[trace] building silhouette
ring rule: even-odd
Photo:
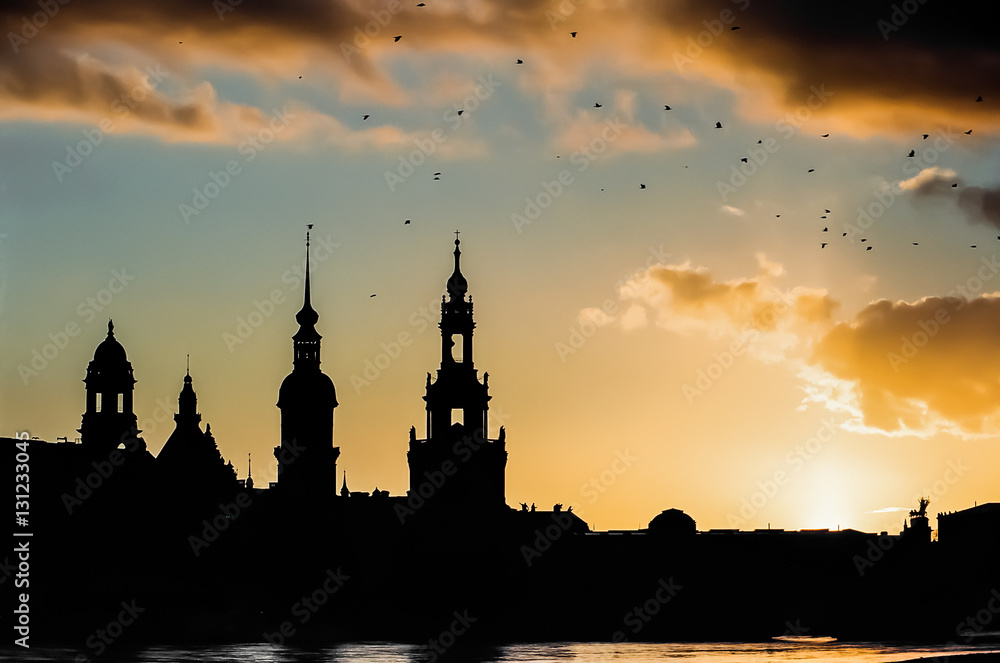
[[[222,456],[208,424],[204,432],[200,429],[201,416],[198,412],[196,394],[193,388],[193,382],[189,369],[183,380],[183,387],[178,398],[178,411],[174,416],[175,428],[155,458],[163,477],[182,477],[187,487],[181,497],[190,507],[200,503],[210,504],[233,496],[238,488],[236,473],[231,462],[227,463]]]
[[[94,456],[105,455],[111,450],[117,448],[122,441],[136,430],[137,418],[133,410],[133,393],[135,381],[131,364],[122,345],[115,339],[113,322],[109,320],[107,337],[95,350],[94,358],[89,364],[85,381],[86,387],[86,408],[79,431],[83,446]]]
[[[281,412],[281,432],[280,445],[273,450],[278,464],[278,489],[302,499],[334,496],[336,489],[336,464],[341,450],[333,445],[333,416],[337,403],[335,387],[331,379],[320,370],[321,337],[315,326],[320,316],[311,305],[309,257],[309,241],[307,233],[304,297],[302,309],[294,316],[300,328],[293,337],[293,370],[281,384],[277,406]]]
[[[446,482],[435,497],[434,505],[452,510],[459,508],[475,510],[505,508],[505,471],[507,460],[505,433],[501,427],[499,439],[488,439],[489,388],[487,372],[480,383],[473,360],[473,305],[471,295],[467,299],[468,283],[460,268],[460,240],[455,237],[454,270],[446,284],[447,296],[442,296],[440,329],[442,359],[434,381],[428,372],[425,388],[426,439],[416,439],[416,429],[411,427],[408,453],[410,493],[418,493],[435,474],[454,467],[454,478]]]
[[[979,625],[966,619],[987,605],[1000,583],[1000,504],[987,504],[938,517],[938,541],[932,539],[925,499],[898,534],[818,530],[698,530],[694,519],[679,509],[665,509],[643,529],[597,532],[568,508],[508,507],[505,494],[506,436],[489,437],[489,374],[479,377],[473,359],[474,309],[456,235],[453,268],[441,302],[441,364],[425,384],[426,436],[420,440],[411,426],[406,456],[410,481],[406,495],[348,489],[346,471],[336,491],[339,447],[333,447],[334,383],[320,368],[319,313],[312,307],[308,234],[303,304],[295,316],[292,369],[279,388],[280,442],[274,449],[279,479],[269,487],[256,487],[250,476],[240,482],[201,415],[190,370],[185,373],[173,429],[155,460],[147,450],[133,410],[134,372],[111,322],[85,373],[86,404],[78,442],[0,439],[7,476],[29,457],[31,476],[30,518],[15,522],[14,533],[30,531],[32,643],[60,643],[95,656],[92,640],[130,600],[145,611],[113,644],[230,642],[323,643],[347,640],[399,639],[423,643],[445,631],[460,616],[469,623],[467,641],[594,640],[758,640],[783,635],[832,635],[844,639],[972,640]],[[13,582],[0,575],[0,590],[10,611],[22,600]]]

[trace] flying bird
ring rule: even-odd
[[[517,59],[516,62],[517,65],[523,64],[523,60],[521,59]]]
[[[973,249],[977,248],[977,245],[970,245],[970,248],[974,248]]]
[[[825,209],[825,212],[828,214],[832,211],[828,209]]]
[[[595,102],[594,107],[597,108],[601,108],[602,106],[602,104],[598,103]]]
[[[748,159],[746,158],[741,158],[741,162],[746,163],[748,163]]]
[[[457,115],[460,116],[464,113],[464,108],[463,110],[459,110],[457,111]]]
[[[965,135],[971,135],[972,131],[972,129],[969,130],[963,133],[967,134]]]
[[[845,232],[841,235],[844,237],[848,236],[847,235],[847,232]]]
[[[911,150],[907,156],[908,157],[910,158],[915,157],[915,150]]]
[[[739,30],[741,28],[738,26],[733,26],[732,28],[731,26],[731,31]]]
[[[822,215],[821,218],[822,219],[826,219],[827,217],[826,215]]]
[[[776,218],[780,218],[780,216],[782,215],[778,214],[777,213]]]
[[[826,134],[824,134],[820,137],[824,137],[825,138],[830,136],[830,134],[828,133]]]
[[[640,183],[640,189],[646,189],[646,185],[644,183]]]
[[[664,105],[664,110],[668,111],[672,110],[670,106],[668,105]]]
[[[808,172],[810,173],[814,172],[815,169],[808,169],[807,173]]]
[[[976,100],[974,101],[978,102],[982,102],[983,101],[982,96],[978,96]]]
[[[824,249],[827,244],[828,243],[826,243],[821,243],[821,250],[823,247]]]
[[[410,219],[406,219],[404,222],[404,225],[408,225],[411,224],[411,220]]]
[[[578,33],[575,31],[574,31],[570,33],[572,38],[576,38],[576,37]]]
[[[715,128],[719,129],[723,128],[722,123],[717,121],[715,127]]]
[[[828,232],[828,227],[824,227],[822,232]]]
[[[394,37],[394,42],[398,42],[402,37],[401,35],[398,35]]]
[[[956,183],[951,184],[952,188],[955,188],[959,185]]]
[[[912,245],[917,246],[918,244],[917,242],[913,242]]]
[[[302,78],[301,74],[300,76],[298,76],[299,79],[303,79]]]
[[[439,172],[434,173],[435,176],[439,176],[443,173]]]
[[[922,134],[922,137],[925,141],[929,136],[929,134]]]
[[[377,295],[375,294],[371,294],[370,297],[371,298],[375,297]]]
[[[370,116],[369,114],[365,114],[364,116],[363,114],[363,121],[368,119]]]
[[[871,246],[869,246],[865,249],[868,251],[872,250],[873,247]]]

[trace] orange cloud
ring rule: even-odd
[[[990,22],[976,3],[919,4],[915,14],[893,16],[893,9],[856,0],[838,4],[836,12],[818,4],[677,0],[667,3],[557,3],[547,0],[452,2],[441,0],[421,8],[395,0],[318,3],[306,0],[217,3],[189,0],[128,4],[106,0],[65,4],[41,26],[29,25],[39,5],[26,0],[13,0],[0,9],[0,30],[13,43],[0,54],[0,104],[9,116],[79,121],[79,114],[99,114],[131,84],[126,75],[107,66],[80,62],[75,55],[118,49],[119,57],[148,57],[177,73],[176,98],[158,90],[134,110],[131,128],[170,127],[180,139],[216,139],[225,115],[196,93],[204,83],[193,73],[205,66],[245,72],[266,81],[289,80],[307,68],[345,99],[371,99],[390,105],[421,103],[425,96],[405,92],[393,65],[418,58],[457,55],[493,63],[525,57],[521,86],[530,91],[554,90],[557,107],[590,82],[595,72],[626,72],[635,83],[659,81],[667,74],[706,79],[737,92],[740,112],[753,119],[772,121],[808,102],[813,89],[826,87],[832,96],[812,113],[829,128],[858,134],[925,131],[938,123],[993,131],[996,99],[1000,98],[1000,60]],[[691,138],[637,130],[632,147],[658,140],[667,149]],[[980,94],[987,103],[972,102]]]
[[[626,303],[624,310],[629,313],[619,321],[623,329],[636,328],[650,320],[659,327],[681,334],[707,334],[714,338],[726,336],[745,342],[752,353],[766,361],[777,361],[801,354],[812,342],[819,330],[826,330],[832,323],[832,315],[839,305],[823,290],[798,287],[781,290],[772,281],[783,274],[783,267],[758,253],[759,273],[756,277],[717,281],[707,269],[686,263],[679,265],[655,265],[635,276],[621,288],[621,297]]]
[[[682,335],[706,334],[714,338],[728,337],[744,344],[750,355],[767,362],[786,362],[798,370],[806,400],[845,415],[844,427],[859,432],[898,436],[928,436],[943,430],[962,437],[1000,433],[1000,357],[995,349],[1000,320],[1000,293],[990,294],[990,285],[1000,271],[998,259],[983,259],[975,275],[944,297],[928,297],[913,303],[881,300],[871,303],[847,321],[835,321],[838,304],[825,290],[800,287],[778,288],[773,282],[784,275],[783,267],[758,254],[758,276],[717,281],[709,270],[686,263],[679,265],[657,264],[634,276],[621,288],[622,314],[614,321],[624,331],[651,324]]]
[[[928,297],[914,303],[881,300],[868,305],[850,322],[838,323],[816,346],[810,362],[835,380],[827,380],[814,375],[811,399],[854,415],[853,425],[861,430],[891,434],[929,435],[942,429],[960,435],[996,434],[1000,406],[1000,356],[996,352],[997,331],[1000,327],[1000,296],[987,294],[973,297]],[[992,278],[1000,267],[985,260],[982,272]],[[831,387],[837,380],[851,385],[850,391],[836,393]]]

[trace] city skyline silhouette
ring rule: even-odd
[[[521,15],[491,4],[494,30],[465,10],[431,6],[337,7],[320,17],[304,7],[220,4],[204,15],[172,3],[121,16],[123,31],[108,35],[99,9],[61,5],[55,17],[15,5],[3,10],[9,51],[0,65],[14,83],[3,89],[0,244],[0,310],[5,344],[0,367],[0,419],[7,435],[75,438],[77,395],[69,386],[110,316],[130,350],[145,357],[136,409],[151,448],[158,451],[171,431],[175,382],[188,354],[212,431],[236,445],[232,457],[271,458],[274,446],[256,433],[279,425],[269,385],[287,375],[279,348],[303,284],[302,254],[287,238],[312,222],[315,278],[339,400],[353,415],[339,418],[339,438],[360,440],[349,475],[357,489],[403,491],[409,480],[391,442],[423,415],[410,377],[432,362],[438,284],[431,261],[441,236],[460,228],[474,238],[472,267],[496,342],[481,347],[483,365],[500,366],[495,418],[526,447],[509,468],[510,499],[548,504],[564,501],[601,528],[639,528],[664,504],[684,502],[706,527],[758,527],[896,529],[921,495],[946,512],[988,499],[1000,453],[989,441],[997,432],[993,322],[997,253],[994,41],[973,7],[920,7],[916,13],[853,3],[832,17],[820,9],[726,1],[702,6],[595,8],[530,4]],[[778,471],[788,483],[762,506],[751,502]],[[611,467],[625,451],[636,458],[623,482]],[[832,429],[834,436],[813,454],[802,445]],[[273,466],[260,463],[258,481],[277,480]]]
[[[622,644],[602,654],[573,649],[581,659],[622,654],[630,642],[739,641],[781,645],[902,638],[972,651],[987,646],[1000,584],[992,560],[1000,543],[1000,204],[1000,48],[982,3],[850,2],[832,6],[723,0],[641,3],[364,0],[359,3],[166,1],[126,7],[111,1],[16,0],[0,13],[0,440],[11,483],[11,543],[0,554],[0,596],[35,642],[81,649],[91,659],[145,645],[329,646],[378,639],[424,646],[434,639],[487,648],[470,658],[504,659],[488,648],[516,641]],[[30,547],[31,584],[11,566]]]
[[[505,427],[489,439],[489,374],[475,369],[473,303],[456,231],[453,268],[440,302],[440,367],[425,380],[425,437],[411,425],[406,456],[411,481],[405,494],[349,489],[345,471],[337,492],[340,441],[334,438],[335,385],[321,369],[320,313],[313,307],[308,247],[301,309],[294,315],[293,368],[279,387],[280,443],[273,448],[279,478],[264,488],[248,477],[241,480],[200,413],[194,379],[186,369],[170,438],[157,455],[150,454],[133,409],[134,368],[112,322],[87,368],[80,439],[73,441],[3,438],[8,465],[24,490],[15,505],[12,542],[21,565],[16,582],[35,589],[7,597],[20,621],[15,644],[84,644],[92,656],[118,645],[265,642],[277,645],[384,639],[420,642],[437,631],[450,642],[505,642],[527,640],[760,640],[778,636],[870,639],[975,640],[983,621],[955,622],[986,596],[996,573],[991,557],[1000,545],[1000,508],[993,503],[938,516],[935,538],[924,497],[898,533],[819,529],[698,529],[695,519],[679,508],[665,508],[642,529],[596,531],[564,504],[510,507],[506,495],[507,443]],[[234,585],[226,578],[264,568],[282,555],[294,565],[250,585]],[[181,490],[168,489],[168,477],[179,473],[187,479]],[[761,490],[772,497],[784,483],[777,477]],[[101,627],[109,610],[119,615]]]

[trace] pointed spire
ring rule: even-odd
[[[296,315],[296,320],[301,327],[311,327],[315,325],[318,320],[319,314],[311,307],[310,268],[310,258],[309,254],[310,240],[310,232],[307,230],[306,248],[305,284],[304,289],[304,301],[302,309]],[[312,230],[313,224],[309,224],[308,228]]]
[[[293,362],[296,370],[304,370],[310,372],[319,370],[320,360],[320,343],[321,337],[314,327],[320,315],[311,307],[311,285],[309,249],[310,245],[310,233],[307,231],[306,244],[306,266],[303,307],[295,316],[300,328],[293,336],[294,343]],[[313,225],[309,223],[308,227],[311,231]]]
[[[460,247],[459,231],[456,230],[455,251],[454,250],[455,262],[454,272],[447,282],[447,289],[451,301],[462,301],[468,289],[468,282],[462,274],[460,270],[460,258],[461,254]]]
[[[253,490],[254,484],[252,477],[252,454],[248,453],[248,477],[245,483],[247,490]]]
[[[349,497],[350,492],[347,486],[346,477],[346,469],[343,474],[343,482],[342,487],[340,493],[342,497]]]

